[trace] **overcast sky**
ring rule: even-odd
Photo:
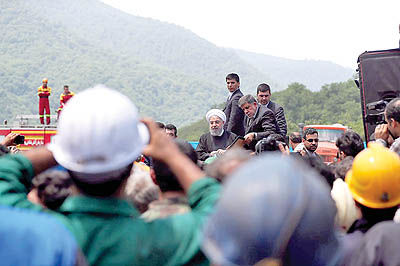
[[[400,0],[375,1],[367,0],[298,0],[282,1],[270,0],[196,0],[102,0],[107,4],[111,5],[128,13],[144,17],[148,17],[179,25],[193,32],[218,46],[234,48],[276,56],[297,59],[307,59],[328,60],[348,67],[355,68],[358,55],[364,51],[396,48],[399,46]]]

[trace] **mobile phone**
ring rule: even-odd
[[[24,144],[25,136],[21,135],[19,135],[14,139],[14,143],[18,145],[19,144]]]

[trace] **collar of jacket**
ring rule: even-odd
[[[236,93],[239,91],[240,91],[240,87],[239,87],[233,92],[229,92],[229,98],[230,98]]]
[[[99,198],[84,196],[72,196],[67,198],[60,208],[59,211],[63,213],[93,213],[120,216],[140,217],[140,213],[129,203],[123,199],[115,198]]]
[[[257,103],[257,107],[256,112],[255,112],[253,117],[249,118],[252,119],[254,120],[257,116],[260,109],[260,104]]]

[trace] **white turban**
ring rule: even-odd
[[[347,231],[356,219],[360,218],[354,200],[348,187],[346,183],[342,179],[338,178],[333,182],[333,187],[331,191],[331,195],[335,202],[337,207],[337,212],[335,220],[337,225],[339,225],[343,230]]]
[[[213,116],[218,116],[225,124],[226,120],[226,116],[224,112],[218,109],[213,109],[209,110],[206,114],[206,119],[209,123],[210,118]]]

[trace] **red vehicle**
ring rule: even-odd
[[[57,130],[56,126],[29,125],[28,123],[29,119],[38,118],[38,116],[34,115],[29,115],[25,116],[18,116],[17,119],[19,119],[19,124],[15,126],[1,125],[0,128],[0,142],[7,135],[12,132],[25,136],[24,144],[17,145],[17,148],[21,150],[28,150],[34,147],[47,144],[51,142],[52,137],[57,134]],[[55,116],[51,118],[55,119]]]
[[[344,126],[340,124],[336,124],[332,125],[308,125],[303,128],[303,130],[310,128],[315,128],[318,132],[318,137],[319,141],[317,151],[316,149],[317,154],[321,156],[325,163],[330,163],[334,162],[335,158],[337,157],[338,149],[335,144],[338,137],[343,133],[348,130],[348,127]]]

